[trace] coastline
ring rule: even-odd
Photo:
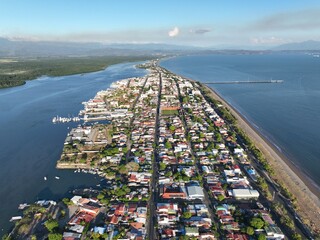
[[[214,99],[221,101],[223,105],[227,107],[237,120],[237,124],[249,137],[263,153],[268,161],[275,171],[275,176],[295,195],[299,207],[298,211],[304,219],[314,219],[311,223],[312,226],[319,226],[320,222],[320,189],[312,183],[310,179],[295,165],[289,160],[287,156],[278,149],[275,145],[271,143],[269,139],[256,129],[252,125],[241,113],[227,102],[213,89],[204,84],[201,85],[205,86],[210,92]]]

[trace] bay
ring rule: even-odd
[[[126,78],[142,76],[146,74],[145,70],[133,67],[139,63],[125,63],[111,66],[104,70],[99,72],[77,75],[58,77],[43,77],[29,82],[22,86],[6,89],[0,89],[0,182],[1,186],[0,191],[0,235],[4,234],[10,227],[9,219],[14,215],[22,214],[17,211],[19,203],[29,203],[39,199],[47,199],[57,200],[67,195],[69,191],[75,188],[96,186],[100,182],[100,178],[91,174],[78,173],[68,170],[59,170],[55,169],[56,162],[59,158],[62,151],[64,141],[71,127],[75,126],[79,123],[52,124],[52,118],[57,115],[62,116],[76,116],[83,107],[81,103],[94,97],[99,90],[107,89],[112,82]],[[48,181],[43,181],[46,175]],[[54,177],[59,176],[59,180]]]
[[[285,80],[280,84],[223,84],[209,85],[234,107],[258,130],[265,136],[297,166],[315,185],[320,186],[320,149],[318,145],[320,141],[320,59],[305,54],[272,53],[268,54],[238,55],[225,54],[217,55],[185,56],[167,59],[162,61],[160,65],[175,73],[202,82],[227,81],[268,80],[272,79]]]

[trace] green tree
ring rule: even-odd
[[[220,202],[224,200],[226,198],[222,195],[218,195],[217,198],[219,202],[220,200]]]
[[[257,239],[260,240],[266,240],[266,236],[263,234],[259,234]]]
[[[295,233],[291,236],[293,240],[302,240],[302,238],[300,234],[296,233]]]
[[[73,202],[68,198],[63,198],[62,201],[64,204],[68,206],[73,204]]]
[[[11,240],[12,239],[8,234],[4,234],[6,235],[2,236],[2,240]]]
[[[49,232],[53,232],[53,230],[59,226],[58,222],[56,220],[50,219],[52,220],[47,220],[44,224],[47,229]]]
[[[162,171],[166,169],[166,164],[162,162],[159,164],[159,168],[161,172]]]
[[[252,218],[250,222],[250,226],[254,227],[256,229],[261,229],[265,224],[265,222],[260,218],[255,217],[253,218]]]
[[[184,212],[182,215],[183,218],[188,219],[192,217],[192,213],[190,212]]]
[[[100,200],[104,198],[106,196],[104,194],[100,192],[97,196],[98,199]]]
[[[172,149],[172,144],[168,141],[165,142],[165,147],[168,149]]]
[[[172,132],[176,130],[176,127],[172,125],[169,127],[170,131],[172,131]]]
[[[62,234],[58,233],[50,233],[48,236],[48,240],[62,240],[62,236],[63,238]]]
[[[220,133],[216,133],[215,136],[217,142],[222,142],[222,137]]]
[[[249,225],[246,229],[246,233],[251,236],[252,235],[254,234],[254,229],[251,227]]]

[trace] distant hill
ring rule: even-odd
[[[283,51],[287,50],[294,51],[303,51],[316,50],[320,50],[320,41],[314,41],[310,40],[308,41],[293,43],[291,43],[280,45],[276,47],[275,47],[271,50],[279,51]]]
[[[50,56],[50,57],[73,56],[111,56],[115,55],[118,56],[131,55],[135,56],[144,55],[154,55],[177,54],[184,52],[192,52],[201,50],[201,48],[164,44],[113,44],[91,43],[65,42],[34,41],[14,41],[4,38],[0,38],[0,57],[45,57]]]

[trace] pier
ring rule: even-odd
[[[205,82],[202,83],[206,84],[248,84],[265,83],[282,83],[285,81],[283,80],[254,80],[250,81],[221,81]]]

